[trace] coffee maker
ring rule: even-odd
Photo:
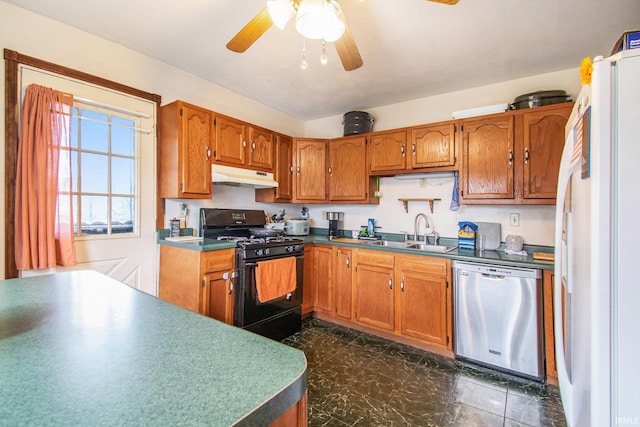
[[[343,218],[343,212],[325,212],[324,218],[329,221],[329,231],[328,235],[330,240],[334,238],[339,237],[339,230],[341,229],[341,225]]]

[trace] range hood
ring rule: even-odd
[[[212,164],[212,182],[215,184],[224,184],[242,186],[247,186],[255,188],[268,188],[277,187],[278,183],[273,178],[273,173],[245,169],[215,164]]]

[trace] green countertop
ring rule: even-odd
[[[271,340],[172,305],[93,271],[78,271],[0,281],[0,425],[197,425],[219,426],[240,425],[265,425],[278,417],[302,397],[306,389],[306,359],[302,352]]]
[[[505,254],[504,250],[483,250],[485,251],[457,249],[447,253],[428,252],[411,249],[407,249],[373,246],[367,245],[367,241],[363,240],[356,243],[340,242],[333,240],[329,240],[327,235],[312,234],[305,236],[295,236],[307,243],[336,245],[417,255],[448,258],[454,260],[466,261],[525,268],[532,268],[546,270],[553,270],[554,262],[534,259],[532,255],[534,251],[547,252],[553,252],[553,247],[525,245],[524,249],[528,252],[527,256]],[[235,243],[222,242],[211,239],[205,239],[204,241],[183,243],[179,242],[172,242],[164,240],[165,233],[161,233],[158,238],[158,243],[168,245],[201,251],[215,250],[235,247]],[[457,239],[441,238],[441,243],[457,247]]]

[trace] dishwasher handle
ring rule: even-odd
[[[492,280],[504,280],[506,276],[502,275],[496,275],[484,273],[481,273],[482,277]]]

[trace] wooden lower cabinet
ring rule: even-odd
[[[315,280],[314,257],[313,253],[314,249],[314,245],[309,244],[305,244],[304,253],[304,262],[303,285],[303,298],[301,307],[301,311],[303,318],[308,316],[314,311],[315,303],[315,295],[316,291]]]
[[[326,245],[314,245],[313,253],[315,292],[315,310],[328,314],[333,312],[332,277],[332,273],[333,255],[332,246]]]
[[[396,257],[396,279],[400,285],[396,287],[397,297],[397,315],[398,331],[401,335],[449,348],[452,334],[451,327],[451,265],[449,260],[440,258],[431,258],[420,256],[401,255]]]
[[[553,311],[554,297],[553,299],[554,274],[553,270],[545,270],[543,273],[543,290],[544,318],[545,351],[547,380],[549,383],[556,384],[558,383],[557,376],[558,378],[555,354],[554,325],[554,315]]]
[[[204,252],[160,244],[159,298],[187,309],[211,317],[229,324],[233,324],[234,285],[233,281],[235,249],[229,249]]]
[[[354,319],[356,323],[388,331],[393,331],[395,326],[394,321],[395,314],[394,309],[395,304],[394,289],[394,273],[393,266],[395,256],[376,251],[362,250],[357,250],[355,278],[355,305]]]
[[[334,313],[336,317],[348,320],[352,320],[352,308],[353,274],[354,270],[353,266],[352,249],[343,247],[333,247],[334,257],[332,279],[332,287],[334,291],[333,299]]]

